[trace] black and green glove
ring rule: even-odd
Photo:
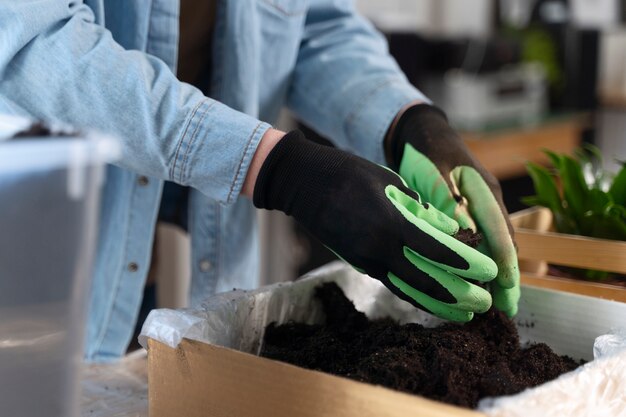
[[[417,192],[427,201],[458,222],[461,228],[470,228],[475,231],[480,231],[484,238],[479,250],[493,258],[498,267],[498,275],[490,285],[494,306],[510,316],[516,315],[520,292],[519,284],[520,278],[516,251],[513,239],[513,230],[508,218],[508,214],[502,200],[502,194],[498,182],[471,154],[461,139],[450,126],[444,113],[435,107],[425,104],[420,104],[409,109],[402,115],[396,126],[388,148],[392,166],[402,177],[411,189]]]
[[[407,187],[402,178],[390,170],[345,152],[310,142],[297,130],[286,135],[269,154],[260,171],[254,190],[254,203],[257,208],[276,209],[294,217],[312,234],[339,256],[362,272],[380,280],[399,297],[440,317],[456,321],[470,321],[475,313],[485,312],[491,305],[491,297],[488,291],[468,281],[468,279],[482,282],[493,280],[497,273],[497,267],[490,258],[452,237],[460,229],[457,222],[431,205],[422,202],[418,194]]]

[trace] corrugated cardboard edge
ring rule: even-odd
[[[384,388],[298,367],[213,345],[185,339],[174,349],[151,338],[148,343],[149,417],[203,417],[207,416],[224,417],[244,417],[261,416],[284,417],[345,417],[349,416],[368,417],[406,417],[412,415],[427,417],[457,416],[462,417],[484,417],[484,414]]]

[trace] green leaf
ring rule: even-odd
[[[577,217],[577,221],[579,228],[578,233],[585,236],[596,237],[606,237],[608,232],[604,230],[607,224],[608,210],[612,202],[608,194],[596,189],[592,189],[588,194],[588,197],[585,202],[586,210],[580,217]]]
[[[609,209],[613,203],[613,201],[610,195],[598,189],[591,189],[588,193],[588,198],[585,202],[587,211],[584,213],[592,212],[600,214],[608,213]]]
[[[563,233],[579,235],[580,231],[577,223],[574,218],[564,213],[562,214],[557,212],[553,212],[554,217],[554,221],[555,227],[558,232]]]
[[[614,202],[623,206],[626,206],[626,163],[618,173],[615,177],[611,186],[608,193],[612,196]]]
[[[600,149],[600,148],[595,145],[589,143],[585,143],[581,146],[587,156],[588,154],[588,160],[595,162],[601,163],[603,159],[602,153]]]
[[[599,238],[617,240],[626,240],[626,225],[620,218],[608,215],[605,215],[594,213],[582,219],[584,231],[581,235]]]
[[[554,167],[554,174],[548,169],[532,163],[526,165],[535,186],[536,195],[523,198],[524,202],[531,205],[539,205],[547,207],[553,212],[556,229],[564,233],[576,234],[599,238],[622,240],[626,241],[626,163],[614,178],[608,193],[606,190],[612,176],[601,167],[602,157],[600,151],[594,146],[588,145],[574,152],[577,158],[547,150],[543,150]],[[591,183],[587,185],[585,173]]]
[[[546,203],[537,196],[535,195],[531,196],[522,197],[521,202],[530,207],[535,206],[542,206],[547,207]]]
[[[554,212],[562,212],[563,210],[561,199],[553,178],[547,169],[539,165],[529,162],[527,165],[527,169],[533,182],[536,193],[537,193],[535,201],[540,201],[540,204],[549,208]]]
[[[561,155],[559,155],[552,151],[548,149],[542,149],[542,150],[548,157],[553,166],[556,170],[557,172],[560,171],[561,165]]]
[[[560,158],[561,165],[559,169],[559,173],[562,183],[564,199],[567,203],[567,207],[571,209],[577,220],[586,213],[589,196],[589,189],[585,181],[580,163],[571,157],[563,155]]]
[[[608,172],[603,168],[603,158],[601,150],[595,145],[588,143],[584,143],[581,152],[584,155],[578,159],[582,164],[587,166],[593,179],[591,186],[599,189],[603,189],[603,186],[607,181]]]
[[[621,217],[624,221],[626,224],[626,207],[620,204],[613,202],[608,209],[609,214],[617,217]]]

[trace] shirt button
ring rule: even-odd
[[[138,264],[134,262],[130,262],[127,267],[128,271],[133,272],[137,272],[139,268]]]
[[[148,177],[144,176],[140,176],[137,181],[140,186],[144,186],[148,185],[149,181]]]
[[[201,272],[207,272],[211,269],[212,265],[210,261],[208,260],[202,260],[201,262],[200,260],[199,267]]]

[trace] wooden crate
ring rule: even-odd
[[[558,265],[607,271],[626,274],[626,242],[593,238],[557,233],[553,229],[552,214],[548,208],[535,207],[512,214],[511,220],[515,230],[515,236],[519,251],[520,267],[522,274],[522,283],[529,285],[542,287],[618,301],[626,303],[626,288],[621,286],[561,277],[555,277],[548,274],[548,263]]]

